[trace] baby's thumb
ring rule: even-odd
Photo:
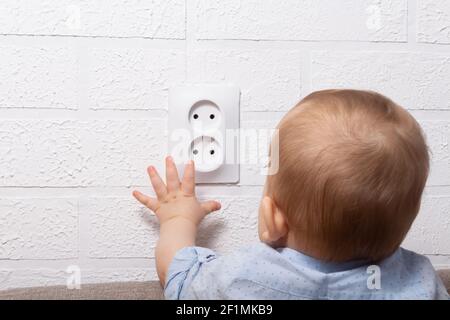
[[[214,211],[216,211],[220,209],[221,208],[221,204],[219,202],[215,201],[206,201],[201,203],[202,208],[205,210],[206,214],[208,214]]]

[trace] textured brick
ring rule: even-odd
[[[312,81],[314,90],[334,87],[346,87],[376,90],[387,95],[409,109],[450,109],[450,56],[443,54],[396,52],[355,52],[343,51],[337,52],[321,51],[312,53]]]
[[[242,133],[240,143],[240,156],[241,160],[240,169],[240,185],[264,185],[266,178],[266,165],[269,152],[270,139],[273,135],[271,130],[276,128],[281,117],[281,115],[272,120],[262,121],[242,121],[241,125],[242,129]]]
[[[301,84],[300,53],[296,51],[266,50],[199,50],[190,54],[188,60],[188,81],[195,82],[234,83],[241,88],[241,110],[248,111],[270,111],[287,110],[297,102],[301,93]]]
[[[72,120],[9,120],[0,122],[0,186],[63,186],[78,185],[81,181],[80,176],[85,170],[85,158],[83,154],[82,145],[79,134],[81,128],[77,122]]]
[[[76,258],[78,255],[78,216],[76,202],[70,199],[57,199],[53,198],[45,199],[18,199],[0,199],[0,259],[53,259]]]
[[[151,164],[160,166],[166,154],[167,145],[166,130],[166,120],[93,120],[84,122],[83,143],[84,150],[83,154],[87,156],[85,173],[82,180],[84,185],[95,186],[113,186],[148,185],[148,178],[146,174],[146,168]]]
[[[418,12],[417,16],[418,32],[418,40],[421,42],[431,43],[450,44],[450,2],[447,0],[418,0]]]
[[[425,196],[423,201],[421,210],[413,226],[404,243],[403,246],[414,251],[425,254],[438,254],[442,255],[446,254],[450,254],[450,196]]]
[[[424,131],[431,154],[431,167],[428,185],[450,185],[450,121],[421,121],[421,125]]]
[[[131,198],[95,198],[87,200],[82,207],[83,214],[89,215],[90,227],[89,232],[90,236],[89,249],[89,255],[96,258],[117,257],[153,257],[158,236],[159,228],[157,220],[149,210],[139,204]],[[227,198],[203,195],[206,200],[212,198],[221,202],[223,209],[210,215],[201,225],[198,243],[221,252],[226,252],[257,239],[257,218],[258,198],[236,197]]]
[[[3,0],[0,6],[0,34],[31,34],[54,35],[98,36],[113,37],[136,37],[185,39],[185,0],[155,0],[151,1],[141,0],[81,0],[77,1],[67,0]]]
[[[90,54],[90,66],[88,71],[89,91],[89,103],[91,108],[96,109],[166,109],[168,101],[168,88],[184,80],[185,61],[183,52],[179,50],[154,50],[125,48],[115,49],[93,49]]]
[[[67,280],[70,274],[66,272],[66,268],[56,269],[58,268],[38,268],[34,269],[26,268],[24,269],[0,269],[0,290],[6,290],[16,288],[22,288],[48,286],[63,285],[67,285]],[[97,268],[92,267],[88,268],[80,268],[81,282],[81,288],[86,284],[107,282],[132,281],[143,281],[156,280],[156,272],[154,268],[103,268],[101,267]]]
[[[368,41],[406,41],[407,29],[407,0],[382,0],[378,1],[368,0],[343,0],[339,1],[319,0],[267,0],[263,1],[255,0],[242,1],[238,0],[227,1],[211,0],[194,0],[195,12],[196,36],[200,39],[227,39],[280,40],[345,40]]]
[[[76,86],[77,78],[77,65],[78,61],[74,52],[66,48],[56,47],[40,47],[8,46],[0,45],[0,108],[52,108],[73,109],[77,109],[77,94]]]
[[[165,121],[157,120],[91,120],[87,121],[65,120],[27,120],[11,121],[0,121],[0,186],[128,186],[132,184],[148,185],[145,170],[149,164],[160,164],[166,152],[166,128]]]
[[[212,195],[210,196],[204,196],[204,199],[213,199],[218,201],[222,204],[222,209],[209,215],[201,224],[198,235],[198,245],[210,248],[220,254],[224,254],[229,253],[241,247],[258,241],[258,209],[260,198],[258,197],[239,196],[231,197],[216,197]]]
[[[89,217],[89,256],[98,258],[113,257],[152,257],[157,238],[159,229],[156,218],[146,208],[139,206],[130,194],[130,198],[93,198],[85,200],[81,206],[80,211]]]

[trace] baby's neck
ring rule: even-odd
[[[318,244],[316,244],[312,241],[307,242],[303,239],[299,239],[299,237],[295,237],[290,231],[286,238],[284,245],[286,247],[297,251],[308,256],[322,261],[326,261],[328,260]]]

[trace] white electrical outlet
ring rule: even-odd
[[[187,160],[191,159],[195,161],[196,169],[196,183],[237,183],[239,179],[239,108],[240,92],[237,87],[230,85],[188,85],[171,88],[169,94],[169,153],[174,159],[180,172],[182,171],[183,165]]]

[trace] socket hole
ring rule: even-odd
[[[215,151],[214,150],[210,150],[210,154],[213,155],[215,154]]]
[[[213,114],[212,115],[211,113],[210,118],[212,121],[215,117],[215,115]]]
[[[198,150],[196,149],[194,149],[193,152],[194,155],[197,155],[198,154]]]
[[[198,119],[199,118],[198,114],[194,114],[193,117],[194,119]]]

